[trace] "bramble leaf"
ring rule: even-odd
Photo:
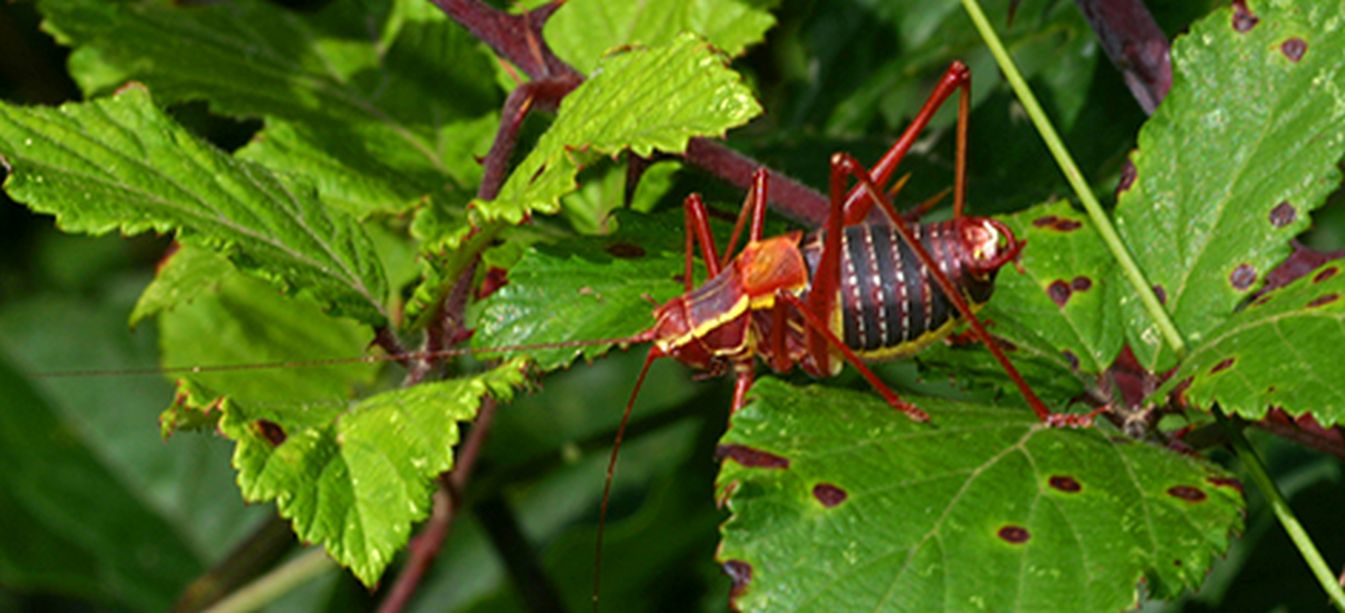
[[[192,298],[158,314],[162,362],[165,367],[231,365],[260,365],[359,357],[364,354],[370,338],[367,328],[352,321],[327,317],[310,301],[277,295],[269,286],[227,268],[216,270],[220,263],[198,249],[186,248],[171,257],[146,295],[163,283],[164,275],[180,274],[196,280]],[[173,375],[186,383],[181,401],[202,408],[214,401],[214,397],[200,398],[194,391],[203,388],[253,406],[261,403],[277,407],[301,407],[310,403],[342,403],[353,395],[356,386],[372,383],[378,365],[357,362],[327,364],[299,369],[276,367]]]
[[[244,498],[255,502],[275,500],[281,515],[291,520],[299,539],[323,544],[332,557],[347,567],[367,586],[373,586],[398,549],[406,543],[413,523],[428,515],[435,477],[453,466],[453,448],[458,439],[458,423],[472,419],[486,395],[505,402],[523,379],[522,362],[514,361],[482,375],[422,384],[369,397],[348,407],[344,405],[312,405],[299,410],[282,410],[226,400],[220,429],[237,443],[233,459]]]
[[[425,196],[465,202],[473,191],[480,170],[471,155],[485,153],[478,140],[457,138],[463,123],[494,112],[499,99],[488,57],[465,30],[450,22],[434,4],[417,0],[380,3],[332,2],[316,13],[300,13],[272,3],[253,0],[186,7],[159,2],[108,2],[101,0],[63,0],[41,2],[44,26],[74,48],[71,71],[86,93],[100,93],[132,79],[146,83],[164,103],[205,99],[217,113],[267,118],[267,126],[240,155],[271,167],[285,178],[296,175],[318,187],[323,198],[360,217],[375,212],[401,212]]]
[[[576,189],[575,175],[588,163],[629,149],[646,158],[656,151],[681,152],[691,137],[722,135],[727,129],[744,124],[761,110],[736,73],[724,66],[724,59],[693,35],[683,34],[669,44],[634,50],[605,58],[593,75],[563,100],[556,119],[526,158],[513,170],[495,201],[474,203],[484,219],[518,223],[530,212],[556,213],[560,198]]]
[[[546,23],[544,34],[548,44],[556,54],[580,71],[586,73],[592,72],[604,54],[622,46],[650,46],[670,43],[682,32],[694,32],[729,56],[738,56],[748,47],[761,41],[765,33],[776,22],[771,14],[759,6],[762,2],[745,2],[741,0],[686,0],[643,2],[612,2],[608,0],[569,0]]]
[[[174,232],[182,242],[207,246],[229,256],[237,267],[286,289],[296,289],[311,296],[333,314],[346,315],[372,325],[385,323],[386,281],[370,241],[354,219],[340,211],[324,208],[310,190],[293,190],[257,164],[237,161],[191,135],[156,108],[143,87],[132,87],[111,98],[53,108],[0,105],[0,158],[11,171],[4,188],[12,197],[38,212],[52,214],[63,231],[93,234],[157,232]]]
[[[1345,392],[1341,389],[1340,368],[1345,351],[1345,276],[1340,262],[1330,262],[1287,286],[1264,294],[1209,333],[1202,343],[1192,347],[1192,352],[1156,396],[1161,399],[1180,385],[1188,385],[1183,393],[1188,403],[1205,408],[1216,402],[1225,410],[1252,420],[1263,419],[1270,408],[1277,407],[1294,416],[1310,414],[1326,428],[1345,421]]]
[[[1150,282],[1157,286],[1179,331],[1193,344],[1200,344],[1233,313],[1234,307],[1262,283],[1266,274],[1290,253],[1289,239],[1310,225],[1309,213],[1320,206],[1341,181],[1338,165],[1345,147],[1345,66],[1338,61],[1345,51],[1345,4],[1252,0],[1246,6],[1258,21],[1235,20],[1230,9],[1219,10],[1196,24],[1172,45],[1174,75],[1171,93],[1140,132],[1134,184],[1121,195],[1116,213],[1118,230]],[[1174,357],[1135,298],[1118,295],[1127,325],[1127,338],[1142,365],[1155,372],[1172,366]]]
[[[613,237],[582,239],[558,247],[531,246],[508,274],[508,283],[472,308],[468,315],[476,330],[472,340],[474,347],[485,348],[541,342],[600,339],[634,335],[652,326],[653,305],[684,291],[679,276],[684,268],[679,211],[658,216],[626,215],[620,217],[621,228]],[[597,345],[588,347],[525,352],[544,370],[565,366],[580,354],[588,360],[606,351],[611,345]]]
[[[735,581],[735,604],[745,610],[815,609],[916,611],[993,609],[1106,611],[1133,608],[1139,601],[1139,583],[1147,578],[1150,593],[1163,598],[1202,581],[1214,557],[1227,549],[1231,533],[1241,530],[1241,487],[1222,470],[1205,461],[1092,429],[1046,428],[1025,410],[908,397],[932,415],[930,423],[914,423],[873,394],[814,386],[798,388],[768,377],[756,383],[751,404],[734,415],[719,450],[725,460],[717,483],[732,514],[723,527],[719,558]]]

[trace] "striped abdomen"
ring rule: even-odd
[[[835,331],[848,346],[867,359],[893,358],[911,354],[948,333],[959,317],[958,312],[911,248],[894,229],[885,225],[863,224],[844,228],[837,308],[840,316],[831,318]],[[912,225],[912,231],[955,287],[959,288],[973,309],[985,304],[992,292],[994,271],[975,275],[966,266],[974,257],[965,238],[960,236],[954,220],[935,223]],[[820,232],[805,247],[805,255],[810,271],[815,270],[821,251]]]

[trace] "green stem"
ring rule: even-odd
[[[1146,279],[1091,190],[1078,167],[984,14],[976,0],[962,0],[962,4],[990,49],[1003,73],[1062,171],[1084,207],[1100,236],[1119,264],[1123,273],[1135,289],[1151,319],[1157,326],[1168,344],[1180,359],[1185,357],[1187,350],[1182,336],[1152,290],[1152,286]]]
[[[1308,534],[1277,487],[1258,456],[1244,435],[1241,428],[1230,420],[1216,407],[1215,414],[1227,429],[1233,447],[1239,458],[1289,536],[1294,543],[1337,610],[1345,612],[1345,591]]]
[[[1180,360],[1186,357],[1187,349],[1184,339],[1169,316],[1103,210],[1068,151],[1007,52],[976,0],[962,0],[962,4],[994,56],[1002,71],[1087,212],[1099,234],[1115,258],[1165,340]],[[1337,609],[1345,613],[1345,596],[1341,586],[1241,431],[1225,417],[1217,405],[1213,410],[1215,417],[1227,426],[1235,453],[1249,472],[1255,484],[1270,503],[1271,508]]]
[[[260,610],[283,595],[323,573],[335,569],[335,565],[321,548],[315,548],[258,578],[208,609],[206,613],[228,613]]]

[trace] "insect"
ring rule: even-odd
[[[622,437],[643,380],[654,360],[668,357],[710,374],[734,374],[733,412],[744,406],[758,358],[778,373],[797,367],[818,378],[835,375],[849,362],[892,407],[915,421],[928,421],[929,414],[900,398],[865,365],[865,361],[907,356],[950,334],[957,322],[964,319],[1005,370],[1039,418],[1054,425],[1085,425],[1087,417],[1052,413],[1033,392],[973,312],[989,300],[997,270],[1016,259],[1025,245],[999,220],[965,215],[965,155],[971,74],[963,63],[953,62],[907,130],[870,170],[846,153],[831,157],[830,207],[824,226],[807,236],[797,231],[774,237],[762,237],[769,178],[764,170],[757,171],[723,257],[717,253],[704,202],[694,193],[684,200],[686,235],[686,292],[654,309],[655,325],[631,340],[652,343],[627,404],[609,461],[600,517],[595,566],[601,566],[602,531]],[[933,115],[954,92],[959,93],[953,219],[914,225],[897,213],[883,187]],[[709,277],[700,287],[691,286],[694,244],[698,246]],[[748,240],[742,251],[730,256],[749,220]],[[594,602],[600,589],[595,568]]]

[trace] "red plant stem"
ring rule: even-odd
[[[434,504],[431,517],[408,545],[408,558],[378,609],[379,613],[398,613],[406,607],[440,550],[460,509],[462,490],[466,487],[489,432],[497,406],[494,400],[488,397],[483,400],[482,405],[466,439],[459,449],[453,470],[440,477],[441,486],[434,496]]]
[[[506,100],[502,123],[487,159],[486,171],[492,178],[495,173],[503,181],[504,167],[512,153],[517,129],[526,113],[537,108],[551,110],[558,107],[560,100],[583,81],[584,76],[557,57],[542,40],[541,32],[546,20],[561,3],[553,2],[532,11],[516,15],[503,13],[477,0],[432,0],[440,9],[489,46],[503,59],[517,66],[535,82],[543,85]],[[750,185],[751,172],[765,165],[718,142],[703,138],[694,138],[688,145],[685,160],[730,183],[744,188]],[[789,178],[783,173],[771,170],[773,185],[770,202],[778,212],[801,223],[817,225],[826,217],[829,202],[820,193]]]
[[[1126,84],[1146,114],[1152,114],[1170,89],[1172,79],[1168,40],[1141,0],[1075,0],[1078,7],[1092,27],[1102,46],[1113,64],[1122,74]]]

